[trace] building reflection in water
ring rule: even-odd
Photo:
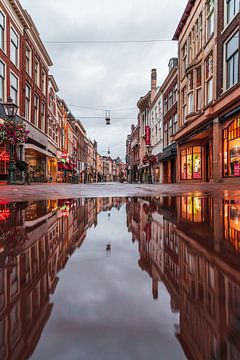
[[[175,198],[162,198],[127,199],[127,226],[132,235],[133,241],[138,241],[139,251],[139,267],[148,273],[152,279],[152,294],[154,299],[158,299],[158,282],[163,282],[171,296],[171,308],[173,312],[179,312],[180,317],[179,324],[176,328],[176,336],[181,344],[188,359],[240,359],[240,257],[239,253],[240,245],[240,201],[212,198],[187,196]]]
[[[64,268],[74,251],[81,246],[89,228],[97,226],[99,213],[105,211],[107,217],[112,208],[118,209],[126,203],[127,226],[132,235],[132,241],[138,243],[139,257],[138,265],[142,270],[147,272],[152,280],[152,298],[158,300],[158,283],[163,282],[170,295],[172,312],[179,313],[179,322],[176,326],[176,336],[189,359],[240,359],[240,253],[240,201],[215,198],[187,196],[182,197],[130,198],[76,199],[19,203],[0,203],[0,360],[29,358],[33,352],[53,308],[50,297],[55,291],[58,281],[58,272]]]
[[[111,211],[112,207],[120,208],[124,200],[116,198],[109,198],[105,199],[78,199],[16,203],[0,203],[0,360],[13,359],[25,359],[30,357],[34,350],[53,307],[50,297],[55,291],[58,280],[58,272],[64,268],[68,260],[76,249],[80,247],[86,236],[87,229],[97,225],[97,215],[102,211]]]

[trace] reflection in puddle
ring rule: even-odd
[[[232,200],[187,196],[185,197],[76,199],[19,203],[0,203],[0,360],[33,358],[38,359],[95,359],[98,353],[100,359],[164,359],[169,358],[184,359],[240,359],[240,254],[240,202]]]

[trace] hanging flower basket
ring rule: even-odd
[[[153,165],[155,165],[157,163],[157,159],[155,155],[146,155],[142,158],[144,159],[142,160],[144,165],[148,164]]]
[[[27,131],[25,125],[19,124],[17,124],[11,121],[11,122],[6,123],[4,124],[0,124],[0,145],[3,144],[7,143],[13,145],[20,145],[26,143],[28,138],[29,131]]]

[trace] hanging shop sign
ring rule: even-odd
[[[151,133],[150,126],[145,126],[145,139],[146,145],[151,145]]]

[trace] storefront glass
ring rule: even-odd
[[[236,177],[240,177],[240,117],[236,119],[227,127],[227,128],[223,130],[223,140],[224,138],[223,147],[223,159],[224,167],[223,172],[224,170],[224,176]]]
[[[202,177],[202,147],[200,146],[194,146],[196,147],[192,147],[182,150],[181,151],[181,179],[184,180],[201,179]]]
[[[29,167],[30,174],[34,181],[44,181],[46,172],[45,167],[46,169],[46,156],[41,153],[36,151],[37,150],[30,149],[26,149],[26,151],[25,155],[26,161]]]

